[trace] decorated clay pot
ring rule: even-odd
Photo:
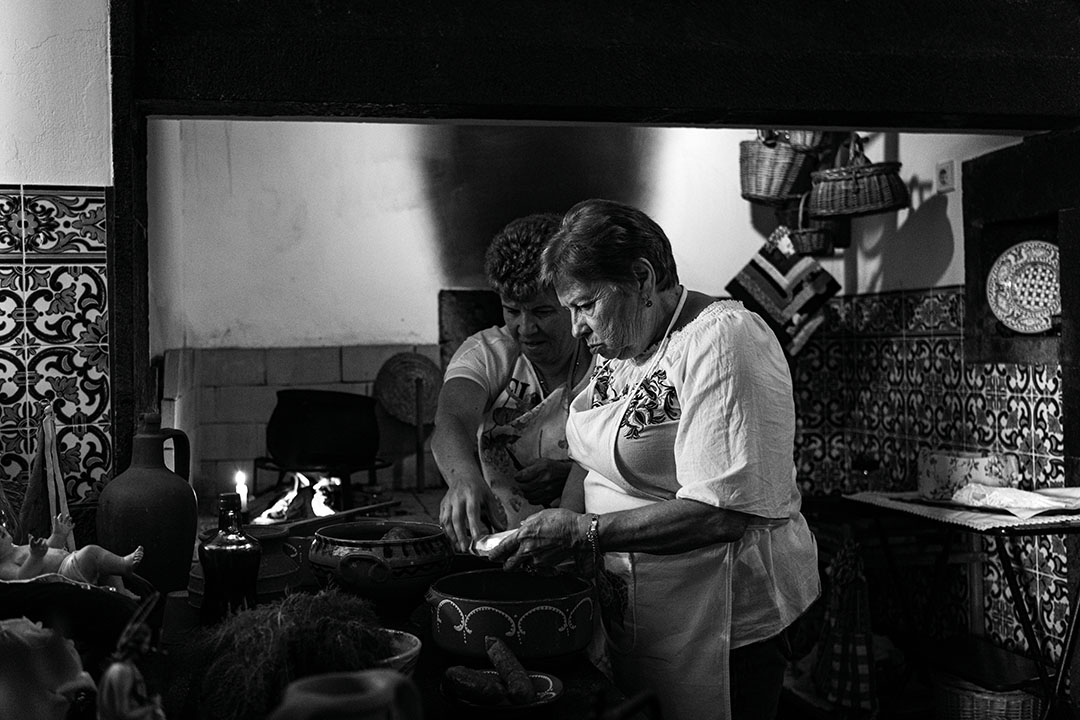
[[[396,608],[402,612],[409,612],[421,600],[431,583],[448,572],[454,552],[448,537],[440,526],[434,523],[380,519],[361,519],[325,527],[317,531],[308,552],[308,559],[312,574],[322,587],[335,586],[372,600],[386,608]]]
[[[447,575],[433,583],[426,596],[432,610],[431,618],[432,640],[445,651],[461,656],[481,658],[486,656],[485,636],[501,637],[520,659],[545,658],[568,655],[584,649],[592,638],[596,611],[591,584],[577,576],[566,574],[548,576],[506,571],[499,569],[485,569]]]
[[[935,451],[927,448],[920,452],[918,458],[918,489],[921,497],[936,500],[951,500],[957,490],[973,483],[996,487],[1015,487],[1019,481],[1017,458],[1012,455],[976,451],[942,450]]]

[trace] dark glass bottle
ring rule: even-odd
[[[204,579],[204,586],[200,617],[202,625],[213,625],[229,615],[255,606],[257,582],[261,558],[261,546],[257,540],[242,531],[240,496],[236,493],[221,493],[218,500],[219,516],[219,528],[216,535],[201,545],[198,552]]]

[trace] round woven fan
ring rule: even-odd
[[[374,396],[393,418],[415,426],[418,416],[422,425],[433,423],[442,381],[442,376],[438,367],[431,359],[419,353],[405,352],[393,355],[383,364],[377,374],[374,385]]]

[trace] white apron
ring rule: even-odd
[[[665,720],[727,720],[730,716],[729,669],[728,665],[731,619],[731,579],[730,544],[724,543],[675,555],[656,555],[644,553],[604,553],[604,566],[615,596],[602,598],[603,627],[607,640],[608,657],[617,685],[629,696],[649,687],[657,694]],[[685,288],[670,324],[647,370],[622,400],[592,409],[593,382],[573,400],[567,424],[567,435],[572,457],[589,470],[585,483],[586,511],[600,514],[644,506],[667,499],[641,491],[625,479],[616,460],[616,441],[621,421],[640,381],[650,376],[666,350],[671,330],[688,296]]]
[[[550,393],[534,407],[515,417],[506,424],[485,423],[478,430],[479,459],[484,477],[505,512],[506,529],[517,528],[523,519],[544,508],[527,501],[514,477],[517,471],[542,457],[555,460],[569,459],[565,433],[568,387],[564,384]],[[508,389],[504,389],[498,398],[497,405],[506,406]],[[528,363],[520,355],[516,363]]]

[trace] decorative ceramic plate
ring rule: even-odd
[[[1009,248],[994,263],[987,278],[987,297],[991,311],[1009,329],[1022,333],[1037,333],[1051,328],[1051,317],[1061,313],[1059,274],[1059,252],[1055,245],[1042,241],[1026,241]]]

